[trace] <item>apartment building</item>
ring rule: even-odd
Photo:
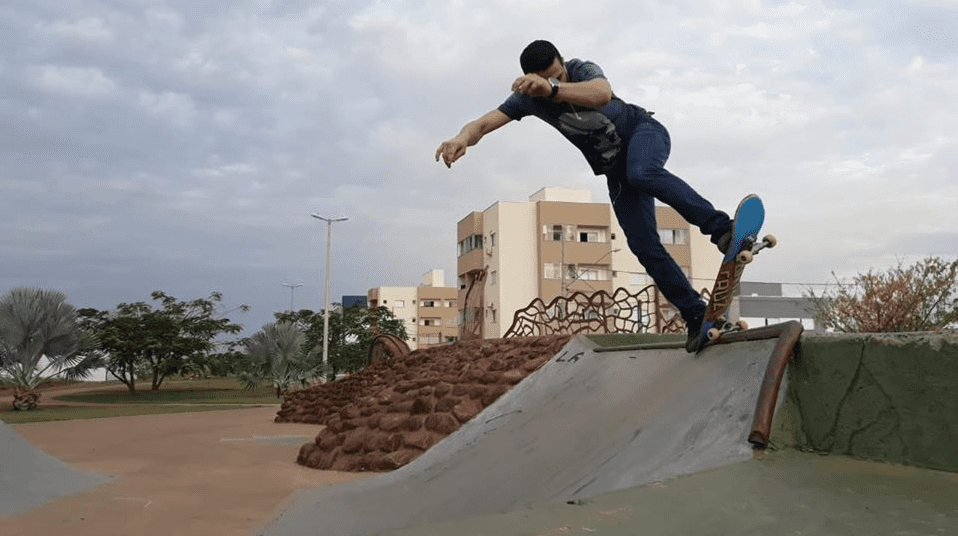
[[[398,318],[404,321],[408,337],[407,344],[412,350],[454,342],[459,338],[457,298],[457,287],[444,286],[445,272],[441,270],[433,270],[424,274],[419,287],[378,287],[370,289],[366,295],[370,307],[386,306]]]
[[[558,188],[543,188],[529,197],[528,202],[498,202],[481,212],[473,212],[458,222],[458,295],[461,339],[501,337],[511,325],[515,311],[525,308],[537,297],[547,304],[557,296],[568,296],[578,291],[588,294],[603,290],[611,294],[620,287],[634,294],[652,283],[629,248],[609,204],[592,202],[590,191]],[[687,223],[670,207],[656,207],[657,219],[663,243],[698,290],[710,285],[721,259],[708,239]]]

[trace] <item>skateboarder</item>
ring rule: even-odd
[[[556,47],[547,41],[537,40],[528,45],[520,55],[520,65],[524,74],[513,82],[511,95],[496,109],[465,125],[458,135],[442,143],[435,155],[450,167],[484,136],[512,121],[533,114],[557,129],[582,152],[596,175],[605,175],[614,212],[627,238],[628,245],[665,297],[678,309],[688,328],[688,352],[696,351],[700,340],[698,336],[706,306],[685,275],[660,242],[655,216],[655,198],[671,206],[689,223],[698,227],[724,252],[730,243],[732,223],[727,213],[718,210],[680,178],[663,168],[670,153],[670,137],[665,127],[652,117],[652,113],[616,97],[601,68],[593,62],[574,59],[565,62]]]

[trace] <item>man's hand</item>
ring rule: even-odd
[[[440,162],[440,157],[447,167],[450,168],[452,164],[465,154],[469,143],[460,135],[442,143],[439,147],[436,153],[436,161]]]
[[[467,148],[478,143],[483,136],[503,126],[511,120],[506,114],[495,108],[476,120],[466,124],[458,135],[442,143],[436,151],[436,162],[441,160],[449,167],[466,153]]]
[[[526,94],[535,97],[547,97],[551,94],[552,88],[551,83],[546,79],[534,73],[530,73],[516,79],[512,86],[512,91]]]

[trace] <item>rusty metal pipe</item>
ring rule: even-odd
[[[778,337],[778,342],[774,348],[765,374],[756,405],[756,409],[751,432],[747,440],[756,447],[765,448],[768,444],[775,409],[782,381],[789,361],[804,329],[799,321],[791,321],[783,323],[747,331],[727,334],[721,338],[719,342],[736,342],[774,338]]]

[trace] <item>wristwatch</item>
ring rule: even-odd
[[[550,78],[549,81],[552,87],[551,92],[548,97],[549,100],[554,100],[558,93],[560,81],[556,78]]]

